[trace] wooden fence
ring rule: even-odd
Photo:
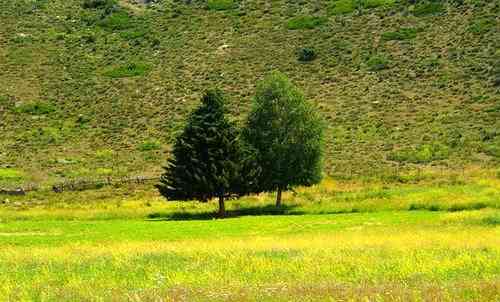
[[[54,192],[59,193],[70,191],[81,191],[99,189],[108,186],[122,186],[128,184],[144,184],[152,182],[158,182],[160,177],[135,176],[129,177],[114,178],[110,177],[103,179],[71,179],[56,183],[50,186],[44,187],[34,184],[29,184],[18,188],[10,189],[0,188],[0,195],[8,195],[15,196],[24,195],[28,192],[33,191],[48,191],[50,190]]]

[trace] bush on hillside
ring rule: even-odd
[[[413,12],[414,15],[419,17],[432,15],[436,15],[441,14],[445,12],[445,8],[442,2],[423,2],[416,5],[415,6]]]
[[[304,29],[312,29],[323,24],[327,21],[327,19],[323,17],[311,16],[299,16],[293,18],[289,20],[287,24],[287,28],[291,30]]]
[[[207,5],[208,9],[211,10],[216,10],[218,11],[223,10],[227,10],[231,9],[236,8],[237,4],[234,0],[208,0]]]
[[[355,11],[357,7],[356,2],[352,0],[337,0],[339,1],[334,1],[330,3],[328,9],[328,13],[332,15],[338,15],[347,14],[351,13]]]
[[[301,48],[298,52],[298,60],[302,62],[309,62],[314,60],[315,58],[316,60],[317,55],[315,50],[311,48]]]
[[[388,68],[389,62],[387,59],[381,56],[372,56],[374,57],[370,57],[366,63],[368,70],[373,71],[379,71]]]
[[[475,20],[474,21],[469,27],[469,31],[474,33],[477,34],[483,34],[490,31],[490,30],[494,30],[497,25],[497,22],[494,17],[489,17],[491,18],[483,18]]]
[[[361,0],[360,3],[363,8],[368,9],[375,8],[383,6],[390,6],[394,5],[396,1],[394,0]]]
[[[137,63],[133,62],[126,65],[117,67],[113,69],[109,70],[104,73],[104,75],[113,78],[123,78],[128,77],[141,76],[145,74],[150,70],[150,66],[146,64],[142,63]]]
[[[45,115],[54,112],[56,109],[54,105],[47,102],[37,101],[35,102],[31,102],[22,104],[15,109],[15,111],[19,113],[23,113],[35,115]]]
[[[132,19],[126,11],[120,10],[109,15],[102,20],[98,23],[100,27],[110,30],[122,30],[131,28],[133,26]]]
[[[114,6],[116,2],[113,0],[84,0],[82,4],[82,7],[86,9],[95,9],[108,8]]]

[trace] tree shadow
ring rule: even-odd
[[[282,215],[302,215],[306,213],[302,211],[292,210],[298,206],[296,205],[283,205],[278,208],[274,205],[267,205],[263,206],[259,206],[249,207],[227,210],[224,219],[229,218],[235,218],[245,216],[259,216]],[[217,212],[194,212],[181,211],[177,212],[155,212],[148,215],[146,220],[155,221],[172,221],[195,220],[209,220],[222,218],[217,215]]]

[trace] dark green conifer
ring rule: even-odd
[[[157,187],[162,195],[170,200],[198,200],[204,202],[217,197],[219,201],[219,209],[218,213],[220,217],[225,216],[225,198],[232,196],[241,196],[248,192],[252,183],[251,179],[253,174],[252,163],[248,160],[251,153],[245,152],[239,140],[239,134],[235,124],[225,117],[224,100],[222,93],[218,90],[210,90],[203,96],[201,105],[189,116],[187,123],[181,134],[177,137],[173,149],[172,156],[165,167],[165,171]]]

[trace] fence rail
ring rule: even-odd
[[[70,191],[81,191],[97,189],[107,186],[121,186],[127,184],[145,184],[151,182],[156,182],[159,180],[159,176],[152,177],[148,176],[128,176],[126,177],[115,178],[109,177],[102,179],[71,179],[56,183],[45,187],[35,184],[30,184],[15,188],[7,189],[9,188],[0,188],[0,195],[20,196],[32,191],[51,191],[59,193]]]

